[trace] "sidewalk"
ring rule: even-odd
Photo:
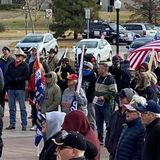
[[[5,114],[3,121],[4,125],[3,134],[3,140],[4,144],[2,160],[38,160],[37,153],[37,149],[34,145],[34,140],[35,132],[29,130],[31,126],[31,120],[28,119],[28,122],[27,131],[21,131],[21,127],[20,114],[19,107],[17,104],[17,120],[16,129],[14,130],[8,130],[4,129],[9,125],[9,116],[8,107],[8,103],[6,103]],[[101,160],[108,160],[108,155],[106,149],[103,147],[101,147]],[[28,116],[30,115],[30,107],[28,104],[28,102],[26,102],[26,104]],[[43,143],[41,143],[40,146],[40,150],[42,149]]]

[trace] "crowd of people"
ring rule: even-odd
[[[46,120],[41,124],[44,141],[44,146],[40,155],[40,160],[68,160],[72,159],[81,160],[100,160],[100,145],[104,145],[109,153],[109,160],[160,160],[160,116],[159,118],[160,110],[159,100],[160,92],[160,61],[157,61],[158,65],[156,69],[151,72],[148,68],[148,63],[144,62],[135,70],[131,69],[128,61],[122,59],[118,54],[112,58],[112,66],[109,66],[105,63],[96,64],[95,58],[91,55],[84,57],[82,76],[82,84],[78,92],[77,89],[77,84],[80,78],[78,74],[74,71],[74,67],[70,65],[70,60],[66,57],[58,61],[57,54],[52,48],[48,53],[48,57],[40,56],[36,48],[32,48],[28,56],[20,49],[16,50],[15,54],[11,55],[9,47],[2,47],[3,54],[0,60],[0,135],[2,134],[3,122],[3,112],[5,108],[5,99],[6,91],[8,96],[9,116],[9,126],[5,129],[10,130],[16,129],[16,101],[19,102],[21,118],[22,131],[26,131],[27,123],[27,115],[25,103],[26,97],[26,89],[28,92],[27,98],[31,106],[32,130],[36,130],[37,122],[37,107],[45,116]],[[37,56],[39,57],[39,62],[42,82],[45,87],[45,92],[44,101],[38,105],[33,103],[36,96],[35,75],[35,70],[34,66]],[[2,154],[3,142],[0,137],[0,155]]]

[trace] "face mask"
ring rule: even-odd
[[[83,71],[83,75],[86,76],[91,74],[92,72],[93,71],[84,69]]]

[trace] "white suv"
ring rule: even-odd
[[[51,48],[55,49],[56,52],[58,52],[58,46],[57,41],[53,36],[51,33],[31,33],[27,34],[24,38],[23,37],[21,41],[16,44],[16,48],[20,48],[25,52],[23,53],[30,54],[30,50],[34,47],[36,47],[41,55],[46,55],[48,54],[47,50],[48,52]]]

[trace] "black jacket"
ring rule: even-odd
[[[160,160],[160,118],[158,118],[156,119],[148,125],[146,126],[146,130],[145,141],[143,150],[142,159],[143,160]]]
[[[114,157],[116,152],[116,148],[119,140],[119,138],[123,129],[124,125],[126,121],[125,116],[125,114],[122,114],[120,109],[116,111],[112,114],[112,115],[110,119],[109,124],[107,128],[105,143],[105,146],[112,157]]]
[[[91,70],[89,74],[85,74],[83,73],[82,88],[85,90],[87,99],[88,101],[88,103],[92,103],[93,99],[93,94],[95,90],[96,75],[94,75],[96,74],[92,71]]]
[[[8,89],[21,90],[25,90],[25,82],[27,79],[29,75],[29,67],[27,63],[23,62],[16,67],[15,64],[15,62],[13,62],[9,64],[8,69],[6,73],[6,77],[8,81]]]

